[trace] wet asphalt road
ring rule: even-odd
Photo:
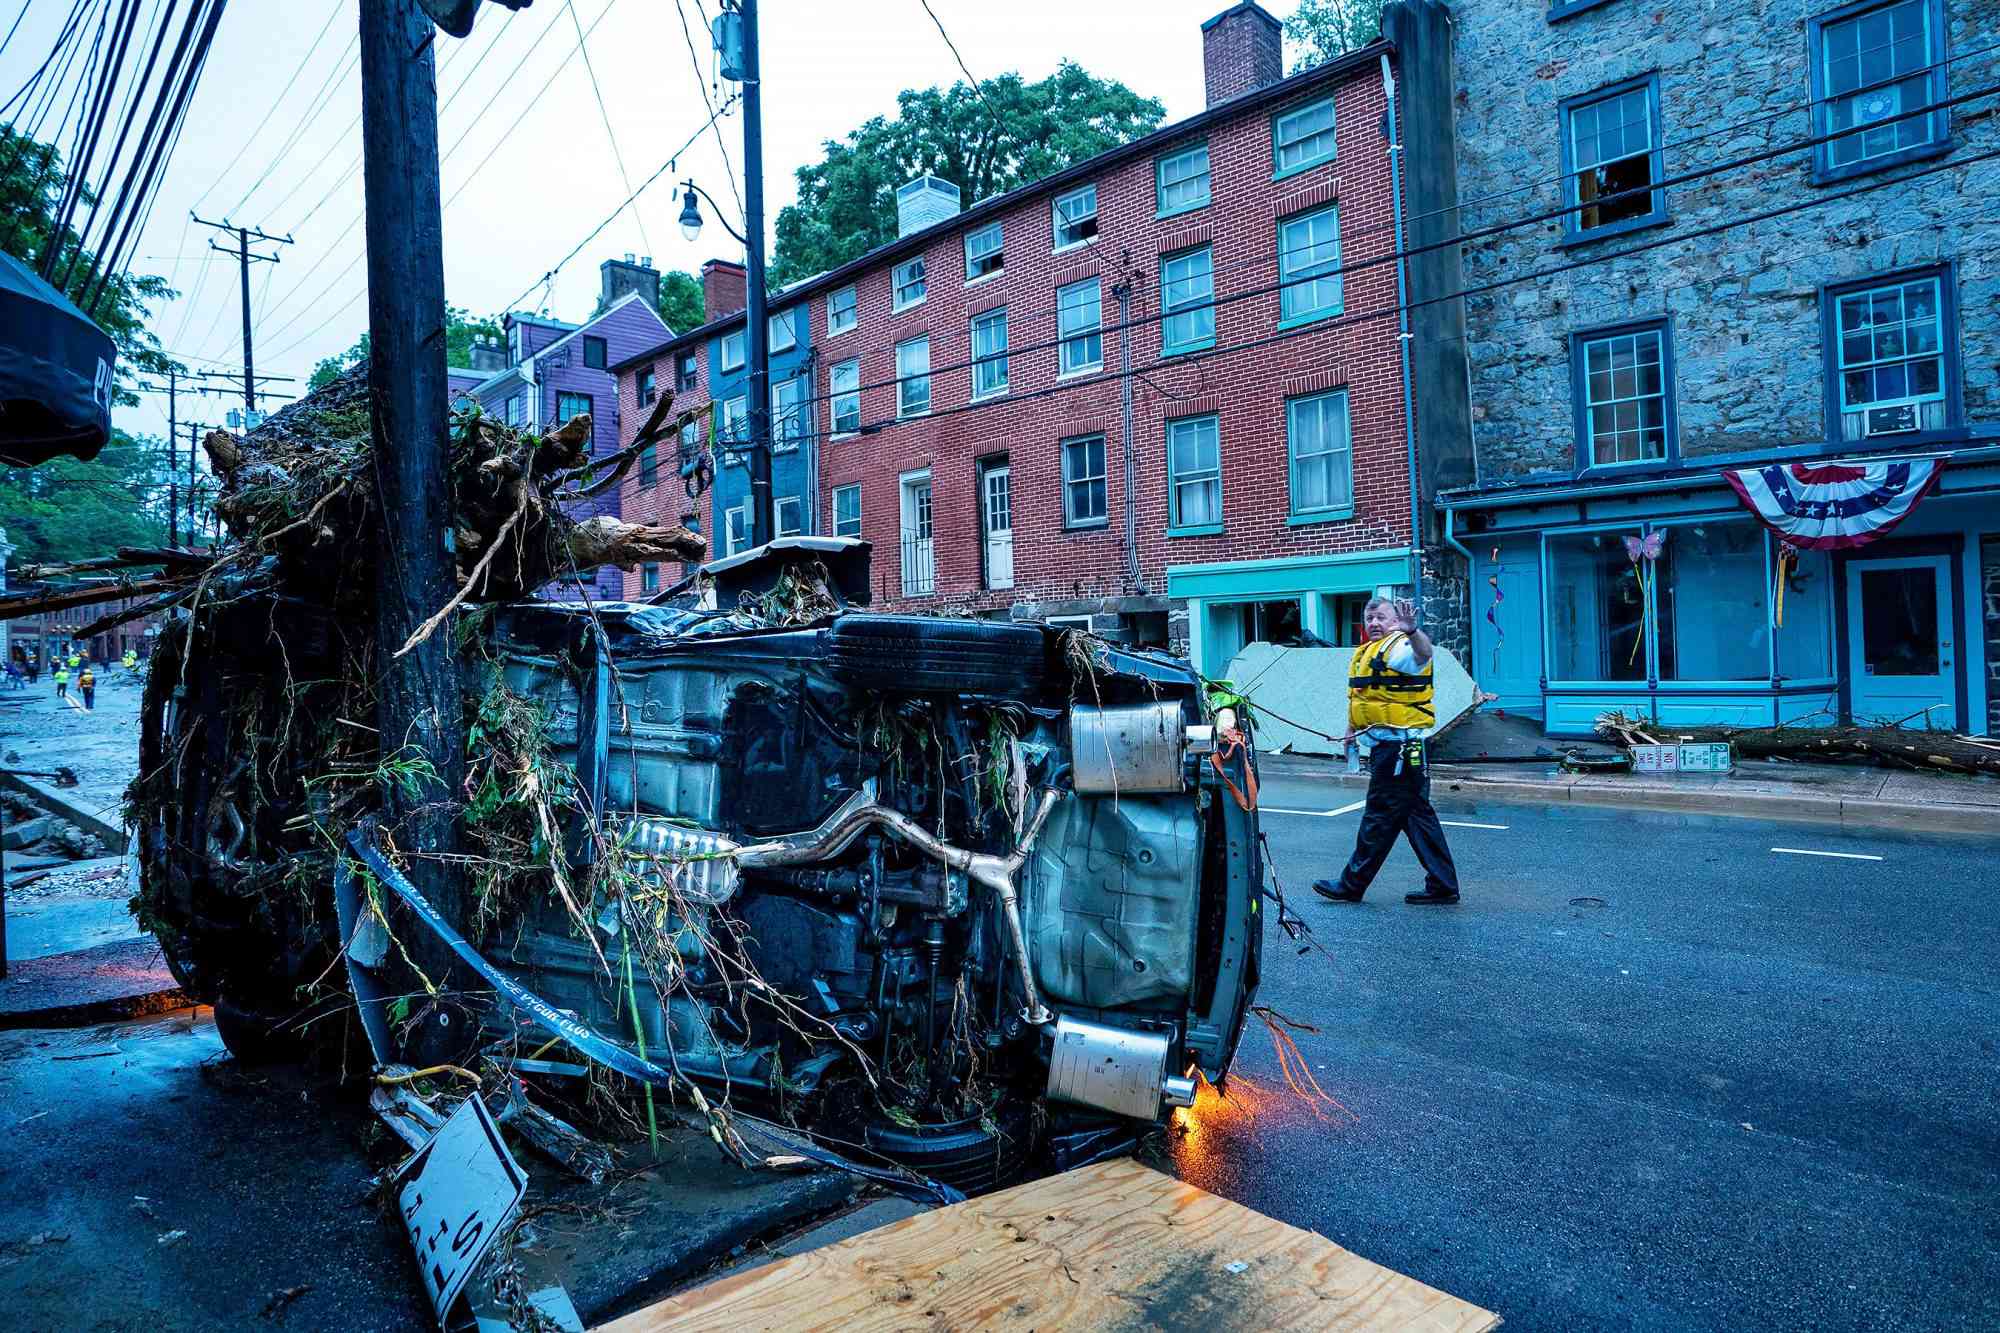
[[[1445,819],[1505,827],[1447,827],[1466,890],[1458,908],[1406,907],[1422,876],[1404,843],[1361,906],[1325,903],[1307,885],[1346,860],[1358,815],[1267,814],[1264,823],[1286,893],[1332,958],[1302,955],[1272,926],[1261,1001],[1321,1029],[1295,1036],[1317,1079],[1351,1114],[1315,1112],[1285,1088],[1270,1037],[1252,1020],[1227,1102],[1206,1096],[1172,1151],[1184,1177],[1503,1314],[1510,1329],[1989,1329],[2000,1325],[2000,855],[1991,840],[1844,833],[1819,826],[1596,809],[1445,801]],[[1327,784],[1273,779],[1261,794],[1266,810],[1337,811],[1360,793]]]

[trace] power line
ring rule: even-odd
[[[251,146],[274,122],[274,118],[285,97],[297,84],[331,27],[335,18],[347,8],[347,0],[332,0],[327,17],[307,51],[271,105],[227,164],[217,172],[210,184],[190,206],[191,210],[199,210],[222,181],[237,165]],[[323,84],[320,92],[309,105],[316,110],[329,84]]]
[[[1175,314],[1219,307],[1281,291],[1307,281],[1339,277],[1564,217],[1585,207],[1610,204],[1810,149],[1851,135],[1855,130],[1847,129],[1793,141],[1640,186],[1610,193],[1584,204],[1573,204],[1491,225],[1417,245],[1394,248],[1383,253],[1221,296],[1202,303],[1101,326],[1091,332],[1105,334],[1159,323]],[[2000,82],[1935,102],[1926,103],[1873,123],[1882,125],[1925,116],[1950,107],[2000,93]],[[1058,347],[1070,339],[1061,336],[1007,351],[1009,357]],[[932,375],[973,368],[978,362],[976,358],[932,369]],[[893,379],[862,384],[841,393],[842,397],[867,389],[890,387],[900,381]],[[1026,312],[1029,319],[1059,314],[1061,305]],[[1285,251],[1236,265],[1268,262]],[[805,401],[828,401],[834,394],[813,396]]]
[[[574,0],[563,0],[578,36],[578,45],[609,142],[624,185],[629,195],[633,193],[631,179],[622,156],[587,46],[587,41],[575,8]],[[635,208],[633,216],[646,249],[650,252],[652,247],[641,216]]]
[[[997,127],[1004,128],[1004,121],[999,112],[992,104],[979,80],[972,74],[950,35],[928,0],[920,0],[922,6],[933,22],[972,89],[979,97],[994,120]]]
[[[1286,329],[1233,344],[1161,358],[1134,372],[1165,371],[1268,345],[1307,333],[1394,318],[1406,311],[1483,294],[1505,287],[1543,279],[1796,214],[1923,178],[2000,158],[2000,148],[1941,162],[1898,176],[1875,179],[1842,191],[1817,195],[1757,213],[1732,218],[1688,232],[1659,237],[1609,253],[1595,255],[1493,279],[1441,295],[1391,304],[1355,314],[1333,316],[1307,330]],[[1026,402],[1120,379],[1122,371],[1110,371],[1082,376],[1036,390],[932,410],[922,420]],[[892,416],[860,424],[855,434],[872,434],[908,419]]]

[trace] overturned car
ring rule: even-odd
[[[521,601],[463,616],[470,769],[462,801],[472,918],[451,923],[502,985],[449,1003],[477,1023],[486,1058],[522,1067],[553,1094],[634,1091],[590,1055],[615,1044],[709,1103],[796,1127],[853,1159],[896,1163],[965,1190],[1010,1177],[1038,1146],[1072,1160],[1163,1115],[1228,1070],[1257,980],[1262,923],[1253,757],[1244,734],[1210,719],[1199,679],[1182,661],[1035,624],[874,614],[851,604],[866,587],[865,546],[806,538],[712,567],[707,607]],[[351,1011],[333,881],[362,883],[370,922],[419,930],[388,910],[398,851],[354,834],[381,783],[421,782],[424,757],[377,744],[366,724],[369,650],[312,600],[273,595],[248,580],[173,628],[148,683],[134,816],[141,830],[142,909],[187,990],[212,1004],[231,1048],[259,1055],[346,1027]],[[390,1041],[448,1002],[416,985],[390,1006]]]

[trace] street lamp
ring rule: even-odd
[[[685,239],[691,242],[697,239],[703,224],[703,218],[697,202],[697,196],[708,199],[712,207],[716,202],[689,179],[683,181],[682,196],[683,207],[679,219],[680,229]],[[718,220],[735,240],[747,247],[748,243],[745,237],[728,223],[720,207],[716,207]]]

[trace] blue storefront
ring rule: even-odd
[[[1471,564],[1472,675],[1502,709],[1539,718],[1551,736],[1588,735],[1599,715],[1615,709],[1659,726],[1885,723],[1990,734],[1991,644],[2000,634],[1984,591],[2000,553],[2000,446],[1958,450],[1932,490],[1898,526],[1875,541],[1847,551],[1804,551],[1780,567],[1781,547],[1716,471],[1679,470],[1621,483],[1562,483],[1465,490],[1442,496],[1450,541]],[[1655,534],[1653,559],[1630,549]]]

